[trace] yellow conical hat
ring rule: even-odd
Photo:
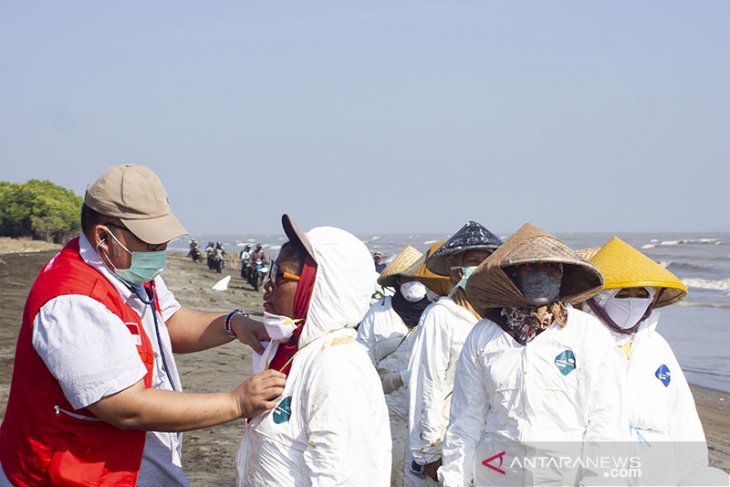
[[[415,248],[407,244],[401,251],[387,266],[380,274],[377,281],[379,285],[386,287],[395,285],[396,278],[400,275],[422,256],[423,254]]]
[[[591,262],[600,270],[604,278],[604,289],[612,289],[638,287],[655,287],[664,289],[655,306],[660,307],[678,302],[687,295],[687,287],[675,275],[638,250],[616,237],[614,237],[591,258]]]
[[[425,262],[428,257],[445,243],[445,241],[440,241],[432,245],[426,254],[419,259],[405,271],[400,275],[412,277],[421,282],[434,292],[440,296],[445,296],[449,294],[451,284],[449,276],[444,276],[434,273],[427,268]]]

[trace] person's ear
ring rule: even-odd
[[[109,253],[110,249],[109,247],[110,231],[107,226],[102,224],[98,224],[94,226],[93,235],[94,240],[92,244],[94,248],[100,248],[104,250]]]

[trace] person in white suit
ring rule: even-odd
[[[574,302],[583,300],[600,291],[602,279],[598,270],[553,236],[527,223],[475,270],[466,286],[467,297],[486,317],[475,325],[465,343],[457,366],[450,418],[443,446],[443,465],[439,471],[439,477],[444,486],[480,485],[574,485],[601,480],[604,472],[592,467],[584,470],[579,462],[595,444],[616,439],[620,426],[620,410],[616,401],[618,389],[610,335],[595,318],[570,306]]]
[[[687,294],[687,287],[671,272],[617,237],[613,237],[591,257],[591,261],[601,272],[604,278],[603,291],[585,302],[583,308],[598,317],[615,340],[612,350],[621,366],[619,371],[624,432],[630,443],[627,453],[642,459],[641,477],[633,480],[632,485],[712,485],[713,476],[722,480],[724,474],[718,470],[708,468],[708,450],[704,432],[689,385],[670,346],[657,330],[660,314],[658,309],[681,301]],[[727,477],[725,473],[722,485],[727,485]]]
[[[408,412],[407,369],[416,333],[416,327],[423,312],[431,302],[428,298],[426,286],[414,278],[403,274],[424,256],[416,249],[409,245],[404,248],[379,275],[377,284],[394,290],[392,296],[384,296],[372,305],[358,327],[358,341],[367,348],[369,356],[381,379],[390,416],[391,435],[393,439],[391,485],[402,485],[405,445],[407,437],[407,424]]]
[[[449,411],[457,360],[464,342],[474,324],[481,318],[468,301],[464,289],[472,271],[502,243],[499,238],[479,223],[470,220],[426,260],[426,265],[433,273],[449,277],[453,288],[448,296],[443,297],[424,311],[420,321],[408,367],[409,417],[408,455],[404,477],[406,486],[427,486],[437,484],[437,471],[441,463],[442,440],[448,423]]]
[[[258,363],[261,368],[268,367],[288,374],[286,386],[277,406],[267,413],[247,420],[237,459],[240,486],[296,486],[311,485],[386,486],[390,484],[391,448],[388,413],[380,381],[364,347],[356,341],[355,327],[367,311],[372,290],[373,266],[369,252],[359,239],[340,228],[318,227],[303,234],[285,214],[282,219],[285,232],[289,240],[282,248],[265,287],[264,304],[264,323],[272,340]]]

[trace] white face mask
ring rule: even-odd
[[[645,314],[653,299],[651,295],[647,298],[616,298],[615,295],[617,291],[614,291],[611,296],[606,299],[603,305],[603,309],[615,324],[620,328],[625,330],[633,328]]]
[[[407,301],[412,302],[417,302],[423,299],[426,295],[427,291],[426,286],[422,283],[418,281],[410,281],[405,283],[401,284],[400,288],[400,292]]]
[[[267,369],[277,352],[279,344],[287,341],[290,339],[297,327],[297,323],[301,321],[300,319],[295,320],[288,317],[264,312],[263,323],[267,332],[271,338],[271,342],[266,343],[264,352],[261,354],[254,352],[252,356],[253,361],[252,366],[254,374],[260,373]]]
[[[289,317],[277,315],[266,312],[264,312],[263,323],[272,341],[281,343],[289,340],[297,327],[297,323],[302,320],[295,320]]]

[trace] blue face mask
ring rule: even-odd
[[[460,287],[464,290],[469,278],[478,266],[458,267],[452,267],[452,269],[460,269],[462,272],[462,277],[455,287]]]
[[[109,231],[114,241],[122,247],[127,252],[131,255],[131,264],[129,268],[125,269],[120,269],[115,267],[107,257],[113,271],[120,279],[133,286],[138,286],[145,282],[150,282],[162,272],[166,265],[166,250],[154,251],[146,252],[130,251]]]

